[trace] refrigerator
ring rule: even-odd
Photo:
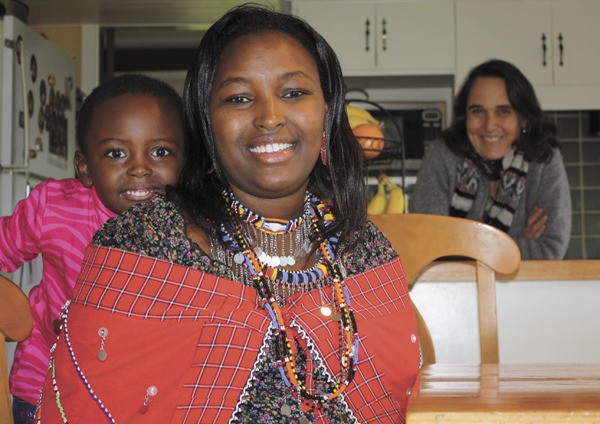
[[[0,97],[0,215],[11,215],[17,202],[26,197],[34,186],[46,178],[62,179],[74,176],[73,156],[75,149],[75,121],[76,113],[75,62],[74,58],[53,44],[36,31],[14,16],[2,16],[0,20],[0,33],[2,40],[0,47]],[[24,265],[14,273],[3,273],[19,285],[25,293],[40,281],[42,271],[41,258]],[[8,344],[7,349],[8,366],[10,370],[15,344]]]
[[[0,91],[1,95],[0,114],[0,215],[10,215],[18,201],[24,198],[35,185],[46,178],[60,179],[74,176],[73,157],[75,149],[75,122],[76,96],[74,83],[75,69],[75,59],[53,44],[39,33],[14,16],[0,17],[0,33],[2,37],[0,48],[0,66],[1,72]],[[19,282],[27,292],[33,267],[26,266],[19,275],[7,275],[15,281]],[[34,285],[40,278],[33,278]]]

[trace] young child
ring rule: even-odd
[[[74,162],[78,179],[49,180],[38,185],[27,198],[18,203],[12,216],[0,217],[0,270],[11,272],[42,254],[43,275],[39,284],[31,290],[29,298],[33,319],[33,329],[31,335],[17,346],[10,378],[15,423],[32,423],[40,389],[47,371],[50,349],[57,337],[53,323],[58,318],[61,307],[70,296],[81,266],[85,249],[96,231],[109,218],[122,212],[133,204],[150,200],[158,193],[164,194],[166,186],[175,184],[183,162],[185,146],[180,95],[165,83],[142,75],[126,75],[114,79],[96,88],[85,100],[78,116],[76,136],[79,150],[75,154]]]

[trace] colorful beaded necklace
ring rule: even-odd
[[[302,398],[313,401],[318,405],[335,398],[344,392],[353,379],[358,356],[358,338],[356,324],[349,300],[349,295],[335,252],[337,237],[333,236],[320,242],[319,251],[324,260],[320,266],[324,274],[331,274],[333,295],[332,306],[336,313],[330,314],[334,320],[339,322],[341,335],[341,352],[339,377],[333,384],[333,389],[328,393],[317,393],[315,389],[308,389],[306,378],[302,377],[296,365],[296,358],[298,346],[307,353],[306,357],[311,358],[306,342],[299,334],[298,327],[282,310],[277,299],[272,282],[282,270],[263,263],[249,244],[233,211],[239,207],[238,201],[235,209],[229,209],[234,232],[231,239],[226,233],[222,241],[230,244],[230,252],[241,255],[242,263],[249,271],[252,277],[253,286],[257,290],[260,304],[267,311],[271,321],[271,328],[275,335],[276,345],[275,353],[279,372],[285,385],[297,393],[299,403]],[[312,230],[317,237],[321,233],[319,222],[322,222],[325,228],[333,222],[333,216],[316,196],[307,193]],[[259,216],[247,210],[245,216]],[[234,199],[233,195],[227,194],[224,199]]]

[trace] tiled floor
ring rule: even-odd
[[[570,111],[568,112],[550,112],[549,116],[555,120],[559,130],[559,138],[563,145],[562,151],[571,189],[573,209],[573,222],[571,240],[566,259],[585,259],[600,258],[600,129],[593,122],[600,122],[598,118],[598,111]]]

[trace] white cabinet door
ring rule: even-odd
[[[292,2],[292,12],[308,21],[331,45],[336,52],[346,75],[393,75],[452,74],[454,70],[454,4],[452,0],[406,0],[385,2],[367,1],[326,1],[300,0]]]
[[[499,1],[477,0],[457,0],[456,7],[456,84],[460,85],[471,68],[489,59],[496,58],[506,60],[514,64],[526,75],[533,85],[553,84],[552,47],[553,37],[551,33],[551,8],[549,2],[542,0],[503,0]]]
[[[292,4],[292,13],[303,18],[323,36],[336,52],[344,71],[349,70],[371,72],[375,67],[375,53],[376,49],[375,40],[375,10],[373,3],[359,2],[317,1],[299,1]]]
[[[420,74],[454,74],[455,63],[454,36],[454,3],[450,1],[422,1],[384,3],[376,5],[377,15],[377,54],[376,61],[378,69],[395,70],[405,73]],[[384,32],[388,38],[384,40]]]
[[[600,83],[600,0],[588,0],[566,1],[552,2],[554,46],[554,84],[596,85]],[[561,54],[558,36],[562,36],[562,52]]]

